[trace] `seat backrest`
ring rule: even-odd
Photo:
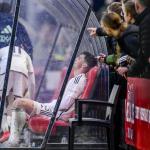
[[[90,93],[91,95],[87,98],[98,99],[99,99],[103,101],[108,101],[109,95],[109,67],[106,65],[103,65],[99,66],[100,70],[98,74],[97,72],[97,77],[94,85],[91,92]]]
[[[91,93],[92,89],[94,86],[96,79],[97,78],[100,71],[100,68],[98,66],[94,66],[96,67],[91,68],[87,74],[87,81],[84,91],[81,96],[80,98],[83,99],[89,98]]]
[[[107,107],[106,112],[106,119],[111,119],[114,114],[115,114],[116,106],[118,98],[119,90],[119,88],[120,90],[119,85],[114,85],[110,95],[109,98],[108,102],[112,104],[114,104],[113,108]]]

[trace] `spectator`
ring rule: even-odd
[[[106,41],[108,49],[108,54],[111,54],[115,52],[116,45],[117,43],[115,39],[107,35],[105,31],[100,27],[100,28],[91,27],[91,28],[86,29],[89,31],[90,35],[94,37],[97,36],[104,36],[106,37]],[[111,3],[109,6],[108,4],[107,11],[108,12],[115,12],[120,15],[121,15],[122,10],[121,5],[121,3],[119,2],[115,2]]]
[[[122,9],[125,22],[129,24],[134,24],[136,19],[137,15],[135,8],[134,2],[130,1],[128,1],[124,3],[123,2],[122,0]]]
[[[136,59],[136,63],[131,67],[129,69],[129,75],[134,76],[141,76],[146,78],[150,78],[150,66],[149,62],[150,52],[150,26],[149,28],[150,22],[150,9],[148,3],[148,1],[140,0],[135,0],[135,4],[136,12],[139,14],[136,21],[139,26],[140,36],[140,52],[138,58]]]
[[[101,25],[106,33],[110,36],[114,37],[118,42],[119,46],[119,48],[116,48],[116,53],[112,54],[114,55],[109,55],[103,60],[108,63],[115,63],[117,66],[117,63],[121,56],[123,56],[123,57],[122,61],[125,58],[124,55],[129,55],[130,57],[137,58],[138,54],[139,44],[139,32],[138,27],[137,27],[134,25],[128,25],[128,24],[124,22],[123,23],[121,18],[118,14],[114,13],[108,13],[103,15],[101,21]],[[121,84],[121,91],[119,96],[119,100],[117,104],[116,116],[116,120],[115,137],[115,143],[116,149],[119,149],[118,145],[119,146],[120,145],[123,147],[125,147],[124,128],[124,103],[126,95],[126,90],[127,84],[126,79],[118,75],[116,78],[114,82],[117,82],[120,86]],[[122,65],[122,63],[120,60],[120,64]]]
[[[137,57],[138,53],[139,45],[139,41],[138,36],[139,38],[138,31],[138,27],[137,27],[134,25],[128,25],[124,22],[122,22],[121,18],[118,14],[114,13],[107,13],[103,15],[101,21],[101,25],[105,32],[110,36],[112,36],[117,39],[118,42],[120,47],[120,52],[118,51],[114,57],[111,57],[114,59],[115,63],[120,54],[121,57],[121,53],[123,54],[127,54],[132,57],[135,58]],[[106,58],[106,61],[110,61]],[[132,42],[132,44],[129,43]]]
[[[119,2],[114,2],[110,4],[109,4],[107,8],[107,12],[110,13],[110,12],[114,12],[120,15],[121,15],[122,11],[122,4]]]
[[[122,7],[124,19],[127,24],[137,24],[135,23],[137,15],[135,8],[134,2],[130,1],[125,2],[125,4],[122,0]],[[129,69],[125,66],[121,66],[123,67],[119,67],[117,70],[120,75],[124,75],[128,70]],[[130,66],[129,64],[128,68]]]
[[[118,50],[112,55],[108,55],[110,56],[105,57],[105,59],[102,58],[106,63],[110,64],[114,64],[119,65],[117,64],[118,60],[121,56],[128,55],[134,58],[137,58],[138,54],[139,44],[139,30],[137,26],[133,25],[129,25],[122,21],[119,15],[115,13],[109,13],[103,15],[101,21],[102,26],[106,33],[110,36],[112,36],[117,39],[119,46],[120,46],[120,50]],[[124,73],[127,72],[128,68],[125,66],[120,67],[122,68],[118,68],[117,72],[123,76],[124,76]],[[132,44],[129,43],[131,42]],[[100,58],[101,59],[101,55]],[[131,58],[130,60],[132,60]]]
[[[115,2],[111,3],[109,6],[108,4],[107,11],[108,12],[114,12],[120,15],[121,15],[122,10],[121,3],[119,2]],[[98,28],[92,27],[87,29],[89,32],[91,36],[95,37],[96,35],[99,36],[106,36],[107,34],[106,35],[105,30],[104,32],[102,28]]]

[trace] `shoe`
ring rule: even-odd
[[[2,143],[6,141],[6,139],[7,141],[10,135],[10,132],[8,131],[4,131],[6,132],[3,132],[2,136],[0,138],[0,143]]]

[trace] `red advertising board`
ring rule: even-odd
[[[150,80],[146,79],[138,78],[128,78],[127,95],[125,107],[125,137],[126,143],[133,146],[138,150],[150,150]]]

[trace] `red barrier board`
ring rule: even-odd
[[[126,143],[133,146],[138,150],[150,150],[150,81],[149,79],[135,78],[128,78],[127,95],[126,101],[125,104],[125,137]]]

